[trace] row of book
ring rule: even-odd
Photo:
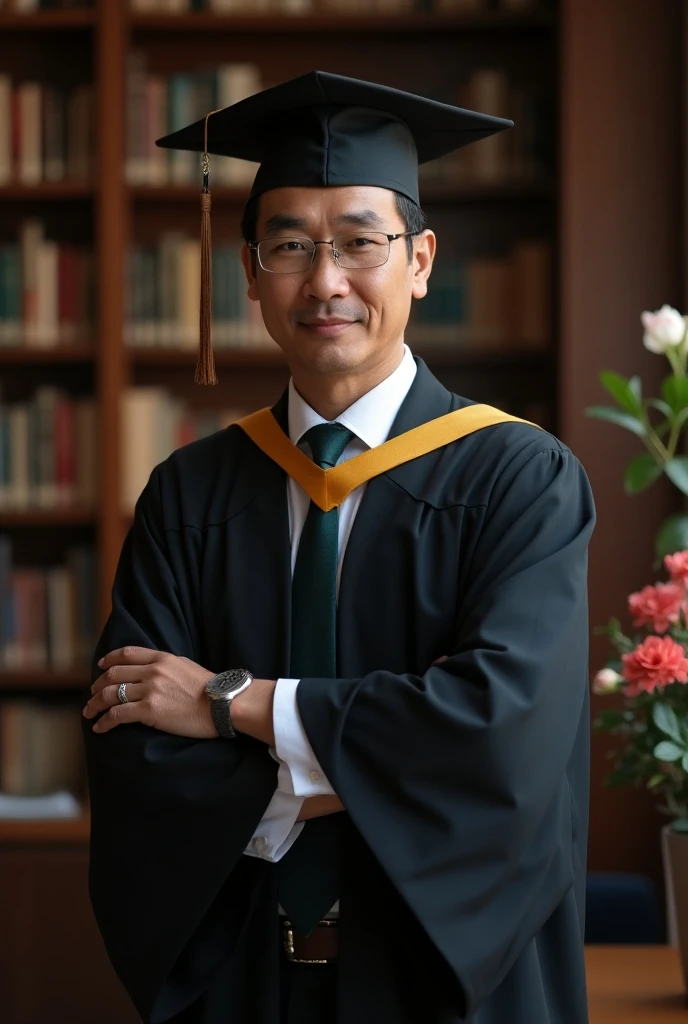
[[[169,232],[162,235],[157,246],[135,247],[128,255],[125,343],[134,347],[161,346],[194,348],[198,345],[201,257],[199,240],[186,238],[181,233]],[[248,299],[246,278],[239,255],[241,245],[237,244],[214,245],[212,263],[213,310],[213,344],[218,347],[265,347],[273,344],[263,322],[259,304]]]
[[[73,397],[52,385],[38,387],[30,400],[8,404],[0,401],[0,509],[16,511],[77,506],[94,507],[96,503],[98,455],[96,403],[92,397]]]
[[[79,707],[72,702],[66,703],[23,697],[0,700],[0,793],[6,796],[21,797],[38,797],[62,790],[80,794],[84,790],[85,766]]]
[[[14,13],[18,13],[27,14],[45,10],[64,9],[87,8],[93,6],[95,0],[0,0],[0,10],[8,10]]]
[[[227,427],[251,410],[239,408],[230,408],[217,410],[195,409],[163,387],[130,387],[123,392],[121,423],[121,511],[126,515],[130,515],[140,494],[147,482],[152,469],[177,448]]]
[[[41,219],[31,219],[20,223],[17,244],[0,244],[0,346],[54,347],[91,341],[95,314],[95,264],[93,252],[89,247],[55,242],[45,237],[45,226]]]
[[[298,0],[254,0],[130,0],[132,12],[141,13],[153,13],[180,14],[196,11],[210,11],[217,14],[233,14],[238,12],[263,13],[311,13],[322,10],[345,13],[355,12],[376,14],[408,11],[429,12],[480,12],[497,9],[530,12],[540,6],[541,0],[371,0]]]
[[[127,76],[127,98],[128,106],[126,178],[131,185],[161,187],[167,184],[200,184],[201,166],[199,153],[162,149],[155,146],[155,140],[202,118],[212,110],[221,109],[252,95],[265,87],[259,68],[250,62],[221,65],[218,69],[168,75],[148,72],[146,54],[142,51],[131,51]],[[552,113],[545,98],[530,85],[516,81],[503,69],[486,67],[474,71],[460,87],[449,89],[435,99],[514,120],[514,128],[489,137],[472,146],[463,147],[441,159],[422,164],[419,170],[420,182],[437,181],[459,185],[482,183],[500,184],[536,181],[545,178],[551,162],[549,127]],[[258,164],[232,157],[214,155],[211,160],[211,185],[248,187],[255,176]]]
[[[198,153],[162,149],[154,145],[156,139],[202,118],[211,111],[229,106],[261,90],[263,86],[258,66],[249,62],[223,64],[216,69],[168,75],[150,73],[147,69],[147,56],[143,51],[132,50],[129,55],[127,70],[127,149],[126,178],[131,185],[197,184],[200,180],[200,157]],[[255,163],[228,157],[216,156],[211,160],[211,182],[215,185],[247,185],[251,183],[258,167]]]
[[[67,179],[84,180],[92,176],[94,145],[94,88],[89,82],[68,89],[32,80],[16,82],[6,73],[0,73],[0,187],[13,183],[36,185],[42,182],[59,182]]]
[[[474,258],[459,262],[437,262],[433,267],[426,296],[413,304],[407,336],[419,349],[426,345],[468,347],[480,349],[544,349],[550,345],[553,334],[553,256],[551,246],[542,240],[525,240],[515,245],[507,256]]]
[[[13,556],[13,541],[10,535],[0,535],[0,668],[9,669],[51,668],[65,670],[89,664],[96,643],[96,565],[95,552],[92,546],[76,545],[66,550],[64,564],[41,566],[16,565]]]
[[[505,257],[468,259],[460,262],[437,262],[430,278],[427,297],[414,303],[408,338],[420,344],[445,344],[531,348],[543,348],[552,337],[552,246],[538,239],[519,242]],[[166,233],[157,247],[137,247],[130,253],[128,267],[126,343],[134,347],[160,346],[195,349],[198,342],[198,315],[200,296],[200,243],[175,233]],[[245,273],[239,257],[240,244],[217,246],[213,252],[213,336],[216,347],[269,347],[273,344],[262,319],[259,303],[248,300]]]

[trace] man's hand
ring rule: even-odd
[[[109,652],[98,662],[104,672],[91,687],[92,695],[82,712],[87,719],[105,712],[93,727],[95,732],[104,733],[121,724],[132,722],[139,722],[168,733],[195,738],[217,738],[218,734],[212,721],[208,699],[204,692],[205,683],[216,674],[186,658],[155,650],[133,646],[129,646]],[[120,683],[126,683],[127,703],[119,703],[118,688]]]
[[[335,795],[319,795],[321,796],[310,797],[305,799],[296,821],[304,821],[313,818],[327,815],[341,811],[345,809],[339,798]]]

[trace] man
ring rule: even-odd
[[[92,803],[91,895],[110,958],[144,1020],[226,1024],[583,1024],[587,1019],[583,950],[583,911],[588,816],[587,547],[596,516],[587,476],[569,449],[549,433],[448,392],[403,343],[410,304],[425,295],[436,246],[418,208],[417,164],[511,124],[368,83],[315,72],[258,95],[160,141],[164,145],[236,155],[261,161],[243,223],[248,291],[289,363],[291,383],[274,408],[176,452],[152,472],[124,545],[113,588],[112,611],[98,645],[84,723]]]

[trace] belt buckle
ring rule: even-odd
[[[294,943],[294,931],[292,922],[285,918],[283,922],[284,936],[284,948],[286,959],[290,962],[298,963],[321,964],[326,964],[331,962],[327,959],[321,959],[299,958],[295,956]],[[324,926],[335,926],[338,922],[334,919],[324,919],[319,921],[317,927]]]

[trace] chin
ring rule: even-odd
[[[327,374],[352,372],[365,366],[375,359],[376,350],[368,339],[352,339],[340,338],[331,340],[315,339],[308,339],[304,342],[294,339],[285,353],[290,364],[297,363],[304,369],[315,374]]]

